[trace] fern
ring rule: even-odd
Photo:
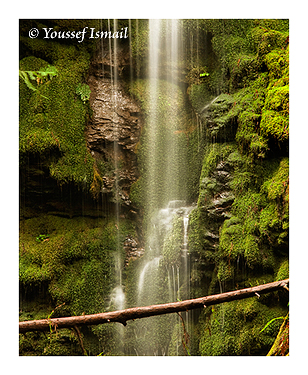
[[[80,95],[81,99],[83,102],[84,103],[89,100],[91,92],[91,91],[88,85],[86,84],[79,83],[76,88],[76,94]]]
[[[25,71],[19,70],[19,75],[23,80],[29,89],[36,91],[43,97],[47,99],[49,99],[47,97],[43,95],[39,92],[37,87],[38,85],[43,84],[46,80],[50,80],[59,73],[58,72],[57,69],[53,66],[49,65],[45,68],[43,68],[37,71]],[[32,84],[31,80],[36,81],[37,85],[36,87]]]

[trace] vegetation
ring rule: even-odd
[[[207,266],[204,270],[203,280],[210,282],[210,291],[217,282],[222,288],[229,288],[233,285],[253,285],[257,278],[272,281],[288,274],[288,238],[289,204],[288,119],[288,30],[286,21],[258,21],[213,20],[204,21],[212,35],[212,44],[218,60],[218,74],[223,77],[220,89],[228,92],[228,96],[221,94],[210,107],[204,117],[204,123],[216,123],[216,128],[211,126],[206,134],[215,143],[205,152],[200,181],[198,205],[191,222],[190,244],[194,252],[211,263],[215,276],[211,277]],[[273,301],[265,304],[260,300],[228,304],[228,309],[221,306],[213,311],[208,311],[200,319],[205,322],[200,341],[200,355],[251,355],[268,352],[277,334],[281,322],[275,321],[276,330],[272,337],[261,336],[259,332],[268,321],[282,315],[287,311],[286,302]],[[226,218],[215,225],[209,215],[210,205],[214,197],[227,190],[232,192],[230,209]],[[210,81],[217,78],[210,70],[207,82],[194,83],[190,91],[192,102],[197,111],[202,112],[202,96],[209,102],[213,96]],[[218,163],[228,165],[230,177],[223,186],[216,180],[215,171]],[[206,230],[209,226],[219,232],[219,240],[215,249],[209,241]],[[235,136],[224,129],[224,138],[219,135],[219,127],[236,129]],[[248,321],[244,312],[248,304],[251,314]]]
[[[112,201],[101,202],[101,188],[110,168],[88,151],[85,132],[91,113],[89,98],[91,91],[86,81],[95,45],[92,40],[76,46],[71,40],[28,39],[27,32],[32,27],[42,27],[44,22],[62,30],[80,29],[91,26],[102,29],[116,26],[108,20],[37,20],[21,22],[20,97],[20,175],[36,174],[36,180],[21,179],[22,189],[43,197],[48,189],[41,184],[42,179],[52,180],[55,198],[72,189],[79,190],[83,205],[90,192],[101,209],[91,216],[77,216],[74,212],[57,214],[39,209],[41,202],[31,197],[22,201],[20,233],[20,320],[95,313],[114,308],[111,293],[115,283],[115,252],[120,249],[124,260],[124,243],[128,236],[138,237],[141,246],[150,229],[152,216],[172,199],[182,199],[197,204],[190,214],[189,237],[191,298],[288,278],[289,176],[288,142],[289,138],[289,45],[287,20],[181,20],[183,41],[177,72],[179,85],[167,80],[168,62],[161,65],[162,73],[155,82],[148,79],[148,20],[118,20],[118,27],[131,26],[131,40],[123,41],[131,51],[133,78],[125,87],[142,108],[142,133],[136,151],[140,178],[131,186],[129,219],[114,214],[110,208]],[[182,319],[177,316],[149,318],[151,330],[144,321],[140,326],[133,322],[122,332],[109,325],[73,331],[67,329],[45,335],[34,332],[20,337],[20,353],[26,355],[134,355],[144,353],[194,355],[288,355],[288,302],[286,292],[281,292],[205,309],[193,317],[194,334],[189,343]],[[168,273],[177,272],[181,264],[182,219],[177,217],[161,248],[163,257],[159,264],[156,278],[148,288],[155,287],[150,303],[160,303],[168,299]],[[128,305],[147,304],[147,295],[137,297],[136,287],[145,257],[127,261],[123,274],[123,282]],[[120,334],[129,348],[125,351],[117,343]],[[178,299],[186,282],[179,277]],[[155,89],[156,110],[150,93]]]
[[[118,230],[115,220],[95,219],[78,217],[70,219],[52,215],[42,215],[22,221],[20,233],[20,264],[19,268],[22,299],[20,309],[20,320],[47,318],[53,306],[60,306],[53,312],[53,317],[89,314],[109,310],[110,306],[110,292],[115,285],[114,258],[118,240],[123,243],[128,234],[132,234],[134,230],[131,223],[120,222]],[[28,336],[23,340],[20,350],[29,353],[33,351],[37,354],[47,355],[52,353],[45,350],[46,340],[43,335],[34,334],[35,342],[31,342]],[[76,341],[76,333],[72,334],[65,330],[58,335],[51,334],[51,341],[60,345],[64,337],[70,336],[70,341]],[[101,339],[107,335],[112,335],[113,327],[100,329],[92,328]],[[91,352],[99,351],[97,338],[88,337]],[[61,356],[66,353],[60,351]]]
[[[38,39],[32,39],[21,36],[21,44],[20,77],[20,144],[21,160],[27,160],[22,156],[32,154],[50,154],[49,163],[50,175],[61,184],[65,184],[71,181],[77,184],[81,187],[90,186],[93,179],[93,158],[87,149],[84,134],[85,126],[90,115],[90,108],[84,105],[82,101],[76,99],[76,88],[81,87],[81,95],[83,101],[87,100],[89,93],[85,86],[81,86],[89,68],[90,58],[90,47],[85,45],[81,49],[72,44],[65,44],[53,41]],[[21,32],[26,28],[27,22],[21,25]],[[23,58],[23,50],[31,50],[31,53],[27,52]],[[77,27],[73,23],[71,27]],[[44,26],[38,24],[37,27]]]

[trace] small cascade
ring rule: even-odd
[[[123,288],[122,279],[122,263],[120,254],[119,249],[115,255],[115,275],[116,285],[112,292],[111,302],[113,303],[115,309],[117,310],[121,310],[125,308],[125,296]]]
[[[138,288],[138,295],[137,302],[138,306],[141,306],[142,302],[144,304],[147,299],[156,291],[152,290],[153,286],[151,282],[147,282],[152,280],[158,269],[161,256],[157,256],[159,257],[154,257],[154,258],[147,261],[142,269],[142,270],[139,277]]]
[[[137,305],[140,306],[162,303],[174,302],[190,298],[190,258],[188,246],[189,215],[193,207],[187,206],[185,201],[181,200],[171,200],[165,208],[160,209],[152,221],[152,229],[149,241],[151,245],[148,249],[144,257],[144,261],[140,267],[137,288]],[[157,316],[156,323],[152,320],[146,320],[142,322],[143,328],[147,332],[153,332],[152,335],[160,335],[156,331],[159,324],[159,319],[166,319],[165,323],[169,333],[172,334],[173,345],[175,349],[173,355],[180,355],[179,349],[182,345],[182,339],[183,333],[182,322],[178,316],[175,315],[162,318]],[[165,336],[156,338],[160,348],[156,348],[156,352],[165,352],[168,356],[168,346],[170,343]],[[190,317],[187,313],[183,313],[182,316],[186,331],[189,332]],[[151,346],[144,348],[144,355],[153,355]],[[140,353],[141,349],[139,348],[138,353]]]

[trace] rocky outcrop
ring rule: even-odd
[[[231,95],[227,94],[221,94],[210,102],[206,104],[203,108],[198,110],[200,118],[206,129],[206,133],[209,140],[210,139],[214,142],[226,142],[234,140],[236,135],[237,127],[237,123],[235,115],[228,111],[234,106],[235,100]]]
[[[90,104],[93,111],[93,115],[87,129],[87,138],[88,146],[98,165],[104,164],[105,168],[101,173],[102,177],[102,181],[101,193],[112,193],[115,199],[119,199],[120,204],[126,206],[130,206],[129,193],[131,185],[138,177],[137,159],[135,153],[141,130],[141,116],[140,109],[130,96],[124,91],[122,72],[127,63],[126,54],[125,50],[119,49],[117,53],[116,65],[114,61],[114,52],[111,59],[108,52],[104,57],[100,56],[93,62],[91,72],[88,81],[91,91]]]
[[[211,173],[209,177],[205,177],[200,183],[204,190],[205,198],[201,208],[206,222],[207,231],[203,234],[206,241],[208,250],[213,250],[218,246],[219,238],[219,230],[224,220],[231,217],[231,207],[234,200],[234,195],[229,186],[229,184],[232,178],[232,168],[230,164],[226,162],[219,162],[215,170]]]
[[[201,201],[199,197],[199,204],[205,224],[206,230],[203,234],[204,241],[207,250],[214,251],[218,248],[219,240],[219,232],[223,222],[231,217],[231,208],[235,197],[230,185],[233,177],[234,167],[233,159],[228,156],[235,150],[233,143],[234,135],[233,133],[235,121],[231,117],[227,117],[226,114],[232,102],[232,98],[227,95],[222,95],[203,108],[202,125],[210,139],[213,143],[209,145],[205,159],[207,163],[213,163],[208,172],[203,174],[200,181],[200,191]]]
[[[127,266],[130,260],[135,260],[142,256],[144,253],[144,248],[139,245],[138,240],[131,236],[127,236],[124,242],[123,247],[123,248],[125,252],[125,265]]]

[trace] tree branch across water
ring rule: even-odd
[[[127,321],[148,317],[191,310],[231,301],[238,300],[255,296],[260,297],[260,295],[282,289],[288,289],[289,278],[281,281],[265,284],[253,287],[214,295],[188,300],[177,302],[141,307],[130,308],[119,311],[107,312],[89,315],[76,316],[37,320],[19,322],[19,332],[24,333],[31,331],[47,331],[51,328],[55,329],[66,328],[88,325],[95,325],[113,322],[117,322],[121,323],[125,326]]]

